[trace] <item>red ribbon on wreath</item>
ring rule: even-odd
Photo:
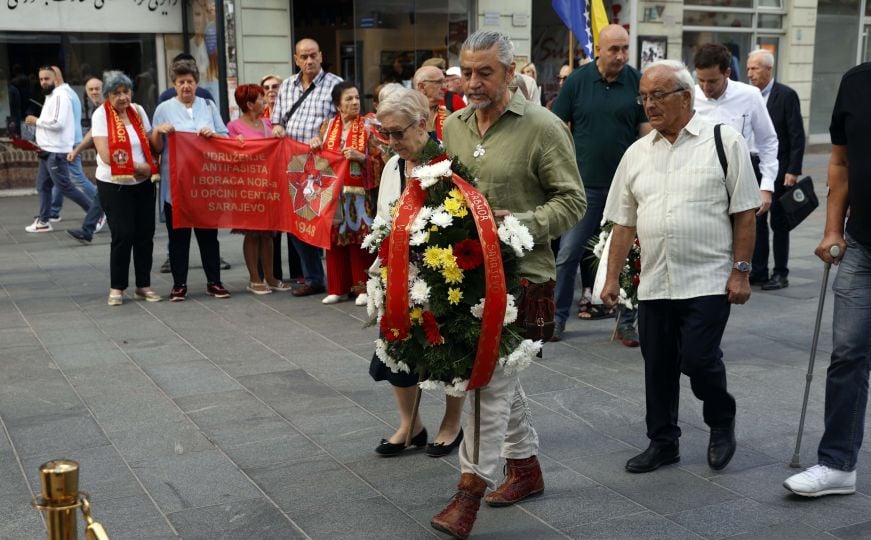
[[[483,315],[476,356],[467,390],[484,387],[489,383],[498,361],[504,316],[507,305],[507,290],[496,223],[491,208],[483,195],[455,173],[451,180],[463,195],[475,223],[484,256],[485,286],[485,311]],[[410,319],[408,282],[410,226],[425,202],[426,194],[417,181],[408,182],[398,202],[398,209],[389,238],[389,250],[387,264],[387,285],[385,307],[386,330],[398,336],[408,335],[411,324]]]

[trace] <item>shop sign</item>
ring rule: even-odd
[[[180,33],[182,29],[182,0],[0,0],[0,30],[103,32],[157,33]]]

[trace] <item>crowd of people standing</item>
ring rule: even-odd
[[[554,281],[555,340],[564,339],[583,256],[604,218],[614,225],[600,299],[582,298],[581,315],[611,309],[620,299],[619,275],[632,243],[642,245],[638,309],[621,311],[617,334],[625,346],[640,347],[645,366],[647,449],[624,465],[628,473],[647,473],[680,460],[678,410],[681,373],[687,375],[710,431],[706,460],[713,471],[726,468],[736,451],[736,400],[728,390],[721,340],[733,305],[748,302],[753,284],[770,291],[787,287],[789,235],[777,197],[795,184],[801,172],[805,139],[797,93],[773,79],[774,56],[759,50],[748,56],[749,85],[731,79],[732,55],[725,46],[710,43],[697,48],[691,71],[681,62],[660,59],[641,73],[628,65],[629,35],[613,24],[601,30],[594,60],[567,74],[550,111],[542,106],[534,65],[517,74],[512,43],[500,32],[476,31],[462,46],[458,69],[433,63],[418,67],[410,89],[390,83],[381,88],[375,115],[363,112],[359,87],[324,70],[319,43],[303,38],[294,47],[296,74],[284,80],[273,75],[237,88],[234,97],[243,115],[226,126],[213,101],[199,92],[199,66],[190,58],[179,58],[171,64],[172,94],[157,107],[152,119],[131,100],[132,83],[123,73],[107,71],[101,82],[102,102],[88,94],[90,131],[77,134],[81,111],[54,67],[39,69],[39,81],[47,97],[41,116],[25,119],[37,127],[39,215],[27,232],[51,232],[53,187],[88,212],[84,225],[69,234],[88,243],[103,211],[112,231],[109,305],[122,305],[132,252],[137,298],[154,302],[163,298],[150,287],[156,200],[166,219],[172,302],[186,299],[191,229],[174,228],[166,136],[176,130],[205,137],[288,138],[342,154],[350,163],[323,268],[320,250],[290,234],[292,284],[283,281],[279,232],[241,231],[250,292],[257,295],[286,290],[295,296],[324,295],[324,305],[350,298],[365,306],[365,279],[374,257],[360,246],[376,215],[388,221],[390,208],[404,190],[424,146],[433,139],[463,163],[474,164],[479,187],[499,219],[512,214],[528,227],[536,248],[520,263],[521,276],[535,283]],[[835,345],[826,390],[826,431],[819,447],[819,464],[786,480],[785,488],[805,496],[854,493],[856,460],[862,437],[871,355],[868,328],[869,297],[868,152],[870,68],[866,63],[844,76],[834,112],[826,232],[816,254],[827,263],[842,263],[835,284]],[[463,539],[470,534],[482,499],[492,506],[509,506],[546,489],[537,456],[539,443],[519,376],[498,371],[480,392],[478,421],[462,420],[463,398],[448,398],[439,431],[431,444],[421,418],[411,413],[417,374],[395,374],[374,357],[369,374],[392,384],[400,419],[398,429],[374,449],[381,456],[396,456],[413,447],[426,447],[428,455],[439,458],[458,448],[461,475],[455,496],[432,520],[433,527]],[[217,230],[195,228],[209,296],[226,299]],[[97,150],[97,188],[91,195],[76,185],[81,151],[91,143]],[[774,271],[769,273],[769,227],[773,232]],[[497,478],[500,457],[506,459],[505,480]],[[550,242],[562,237],[556,255]]]

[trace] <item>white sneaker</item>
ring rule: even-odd
[[[38,218],[30,225],[24,228],[26,232],[34,233],[52,232],[53,228],[50,222],[41,222]]]
[[[342,298],[340,295],[327,295],[322,301],[323,304],[334,304],[340,302]]]
[[[368,301],[368,297],[366,293],[360,293],[362,294],[358,294],[355,300],[355,305],[358,306],[367,306]]]
[[[62,220],[62,218],[59,214],[58,216],[50,217],[49,222],[51,223],[55,223],[63,221]]]
[[[788,490],[800,496],[815,497],[836,494],[848,495],[856,492],[856,471],[846,472],[830,468],[823,465],[815,465],[798,474],[792,476],[784,481],[783,486]]]
[[[106,218],[104,213],[98,220],[95,226],[95,229],[94,234],[98,233],[102,231],[106,223]]]

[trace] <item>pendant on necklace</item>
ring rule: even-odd
[[[482,144],[478,143],[480,144],[476,145],[475,149],[473,153],[473,157],[476,159],[483,157],[485,155],[486,151]]]

